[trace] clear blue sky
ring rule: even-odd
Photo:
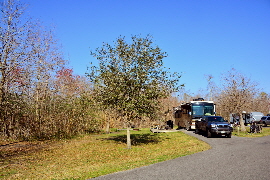
[[[62,45],[66,57],[70,63],[69,65],[77,75],[84,75],[90,62],[97,62],[94,58],[90,56],[90,49],[94,49],[101,46],[103,42],[111,43],[118,37],[122,35],[128,38],[132,35],[138,35],[145,36],[150,33],[153,36],[155,44],[168,53],[169,57],[164,59],[165,66],[171,68],[171,72],[177,72],[182,73],[181,83],[185,84],[187,90],[195,94],[201,89],[206,89],[207,83],[205,76],[210,74],[214,77],[214,81],[218,84],[220,80],[220,76],[232,68],[236,69],[259,84],[263,91],[270,93],[270,84],[268,67],[270,67],[270,0],[75,0],[23,0],[21,1],[30,4],[27,13],[31,16],[39,19],[46,25],[55,24],[57,37]]]

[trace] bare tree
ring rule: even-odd
[[[92,98],[92,93],[91,84],[89,84],[85,77],[78,76],[73,74],[73,70],[68,68],[63,68],[56,72],[56,77],[53,82],[54,82],[54,94],[53,98],[54,108],[51,110],[53,115],[52,116],[54,120],[54,128],[50,131],[58,132],[57,136],[65,137],[75,135],[81,133],[96,131],[100,130],[102,118],[99,117],[100,110],[96,107],[95,103]]]
[[[25,44],[21,42],[24,41],[26,29],[26,22],[22,22],[21,18],[25,8],[22,4],[17,3],[13,0],[7,0],[1,3],[1,7],[0,34],[0,107],[1,125],[3,133],[10,137],[14,124],[16,124],[15,119],[10,116],[15,114],[14,110],[18,104],[16,100],[19,96],[20,90],[24,85],[23,79],[21,75],[25,69],[22,68],[22,63],[25,56],[24,51],[26,48]],[[14,103],[10,103],[11,100]]]
[[[23,114],[27,114],[28,120],[32,117],[32,109],[35,109],[34,121],[40,125],[33,125],[30,127],[39,127],[35,132],[41,132],[41,123],[42,111],[45,107],[44,100],[48,99],[51,89],[50,79],[52,74],[63,65],[64,62],[53,35],[52,31],[41,27],[40,23],[31,21],[23,16],[26,6],[15,0],[5,0],[1,5],[0,36],[0,102],[1,130],[5,135],[10,136],[16,126],[20,125],[20,119],[26,120],[25,119]],[[29,123],[22,122],[24,125]]]
[[[257,85],[248,78],[234,69],[231,69],[227,74],[223,75],[223,84],[220,90],[219,99],[218,97],[219,102],[218,103],[220,109],[227,114],[234,113],[236,113],[240,115],[240,119],[241,131],[246,131],[243,120],[242,113],[244,111],[250,111],[252,108],[253,101],[257,91]]]
[[[52,87],[53,89],[53,84],[51,84],[53,78],[53,74],[63,66],[65,62],[62,57],[62,55],[58,48],[58,45],[51,30],[47,30],[37,23],[32,23],[29,29],[31,33],[27,33],[27,42],[31,45],[28,52],[26,61],[28,62],[26,66],[27,79],[29,83],[29,86],[32,90],[29,95],[29,97],[33,97],[32,101],[35,105],[34,104],[35,112],[35,122],[38,123],[38,128],[39,126],[38,132],[42,133],[47,131],[46,130],[42,130],[44,121],[44,117],[48,116],[47,112],[45,111],[47,102],[50,99]],[[41,134],[38,135],[41,136]]]
[[[217,88],[216,85],[213,80],[214,78],[210,73],[209,75],[205,75],[205,76],[207,80],[207,85],[208,83],[207,87],[208,93],[207,95],[209,100],[212,101],[213,101],[215,97],[214,97],[216,93]]]
[[[170,120],[174,121],[173,108],[179,106],[180,104],[180,100],[174,95],[172,94],[166,98],[161,99],[160,102],[160,111],[155,118],[155,120],[159,120],[162,124],[163,123],[167,121]],[[157,123],[155,124],[161,124],[159,123],[155,122]]]
[[[262,92],[258,94],[255,98],[253,106],[254,111],[258,111],[264,113],[262,114],[266,114],[265,115],[270,113],[270,98],[269,94],[265,93],[266,92]]]

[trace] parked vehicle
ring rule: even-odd
[[[262,117],[264,116],[263,113],[259,112],[248,112],[248,113],[244,111],[242,114],[243,120],[245,125],[250,124],[253,122],[258,123],[259,123]],[[238,125],[239,121],[239,114],[235,113],[231,114],[230,115],[230,122],[235,124],[236,122]]]
[[[264,124],[262,125],[265,126],[270,125],[270,116],[263,116],[260,121],[260,124]]]
[[[174,107],[174,113],[175,125],[179,126],[178,127],[178,129],[184,128],[188,130],[194,130],[195,128],[195,122],[201,118],[206,115],[215,115],[215,105],[213,101],[204,101],[204,99],[203,98],[200,98],[196,99],[192,99],[194,100],[186,103],[183,103],[179,106],[178,107]]]
[[[214,135],[224,135],[230,139],[233,131],[232,124],[231,124],[224,120],[224,118],[220,116],[203,116],[200,120],[196,121],[196,126],[195,133],[206,133],[207,137],[209,138],[213,136]]]

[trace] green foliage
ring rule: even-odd
[[[170,93],[177,90],[177,84],[180,77],[177,73],[171,74],[163,67],[163,58],[167,57],[167,54],[158,47],[154,47],[151,36],[147,36],[143,38],[136,36],[132,36],[130,43],[126,42],[125,37],[119,37],[113,46],[106,43],[101,47],[90,53],[99,60],[99,67],[91,66],[88,76],[94,84],[94,90],[96,99],[104,109],[113,109],[125,117],[128,122],[132,121],[132,120],[142,116],[154,116],[159,109],[159,100],[170,95]]]

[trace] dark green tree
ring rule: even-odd
[[[178,73],[169,73],[163,65],[163,58],[167,57],[167,53],[162,51],[158,46],[153,46],[152,37],[148,35],[144,38],[137,36],[132,36],[129,44],[124,37],[118,37],[114,45],[104,43],[102,47],[90,52],[99,62],[99,66],[91,66],[87,74],[94,86],[95,98],[102,108],[115,111],[120,114],[127,128],[127,148],[131,149],[130,128],[134,119],[145,116],[154,118],[160,108],[160,99],[169,96],[174,91],[178,91],[178,82],[180,77]]]

